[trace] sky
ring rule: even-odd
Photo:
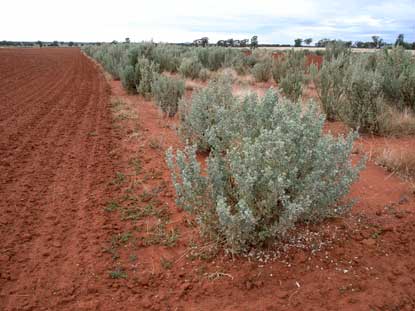
[[[394,42],[398,34],[403,33],[406,41],[415,42],[415,0],[355,0],[341,1],[319,0],[226,0],[164,0],[120,0],[116,1],[98,0],[73,0],[69,1],[59,0],[15,0],[0,2],[0,40],[31,41],[71,41],[84,42],[123,41],[127,36],[134,42],[152,39],[156,42],[190,42],[198,38],[207,36],[211,42],[229,38],[240,39],[250,38],[254,35],[258,36],[259,43],[283,43],[292,44],[295,38],[313,38],[313,43],[323,38],[357,41],[371,41],[371,36],[378,35],[388,42]]]

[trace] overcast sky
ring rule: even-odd
[[[169,42],[188,42],[203,36],[209,37],[211,42],[229,38],[240,39],[249,38],[253,35],[258,35],[260,43],[292,43],[295,38],[313,38],[315,42],[322,38],[369,41],[372,35],[379,35],[388,42],[393,42],[399,33],[404,33],[406,41],[415,42],[415,0],[350,0],[346,1],[314,0],[310,1],[300,0],[206,0],[202,1],[196,0],[151,0],[147,1],[137,0],[81,0],[60,1],[44,0],[33,1],[12,0],[0,2],[0,40],[87,41],[121,41],[128,36],[133,41],[151,40]]]

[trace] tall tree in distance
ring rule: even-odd
[[[258,47],[258,36],[253,36],[251,39],[251,41],[250,45],[251,49],[254,49]]]
[[[312,38],[308,38],[304,40],[304,43],[308,45],[308,46],[312,43],[313,39]]]
[[[379,48],[383,46],[383,39],[378,36],[374,35],[375,36],[372,36],[373,45],[375,48]]]
[[[303,40],[300,38],[298,38],[294,40],[295,44],[294,46],[297,47],[301,47]]]
[[[404,46],[404,34],[399,34],[395,42],[395,46]]]

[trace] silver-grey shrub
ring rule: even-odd
[[[385,105],[379,73],[374,71],[369,71],[362,70],[367,64],[367,58],[360,57],[353,60],[346,71],[343,79],[344,97],[344,101],[339,110],[339,116],[341,120],[347,123],[354,128],[357,128],[362,131],[376,133],[379,131],[379,118],[383,113]]]
[[[179,68],[179,72],[182,76],[186,78],[195,79],[199,77],[199,74],[202,68],[202,65],[196,57],[192,57],[190,58],[185,58],[183,59]]]
[[[363,165],[362,161],[356,166],[351,165],[350,156],[356,133],[351,133],[346,137],[335,138],[330,135],[323,134],[324,116],[320,115],[315,104],[311,103],[304,109],[301,104],[279,99],[275,92],[271,91],[262,99],[252,95],[240,100],[234,100],[226,107],[218,111],[213,125],[207,128],[205,134],[210,137],[212,148],[207,160],[206,173],[196,158],[196,146],[188,146],[182,151],[178,150],[175,155],[171,148],[167,153],[167,159],[176,191],[178,205],[195,215],[203,234],[225,242],[229,250],[236,253],[245,251],[252,247],[260,247],[283,235],[298,222],[317,222],[328,217],[344,213],[351,205],[343,200]]]
[[[158,73],[159,69],[157,64],[143,57],[143,58],[138,59],[135,70],[136,80],[136,88],[138,93],[146,97],[151,96],[152,94],[152,86]]]
[[[343,80],[346,72],[348,69],[351,62],[351,58],[349,53],[339,54],[336,59],[334,57],[330,60],[325,59],[321,68],[319,71],[315,65],[310,66],[311,75],[315,85],[318,96],[321,102],[322,108],[326,115],[328,120],[332,121],[338,119],[342,103],[342,99],[345,89]]]
[[[266,82],[270,79],[271,75],[272,64],[271,59],[266,59],[262,61],[255,64],[251,70],[251,72],[253,76],[257,82]]]
[[[121,81],[124,88],[127,92],[131,93],[135,93],[136,91],[135,69],[132,65],[126,65],[128,66],[125,66],[121,73]]]
[[[159,75],[153,83],[152,88],[152,92],[157,105],[159,106],[164,113],[170,117],[173,117],[177,113],[178,107],[178,103],[180,99],[184,94],[185,86],[184,81],[177,79]]]
[[[303,88],[307,80],[303,70],[288,70],[285,75],[281,80],[279,85],[278,85],[281,90],[286,97],[293,101],[298,101],[302,94]]]
[[[179,103],[179,110],[181,122],[180,124],[179,133],[184,141],[188,141],[192,144],[196,145],[198,151],[206,151],[210,150],[209,138],[206,131],[219,120],[218,119],[220,112],[230,106],[234,100],[232,93],[231,77],[226,76],[220,76],[218,79],[211,81],[207,87],[195,92],[190,100],[181,100]]]

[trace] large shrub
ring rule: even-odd
[[[315,105],[311,103],[305,111],[301,105],[285,100],[279,100],[275,92],[271,91],[262,99],[252,95],[240,100],[235,100],[217,111],[216,120],[204,131],[212,144],[205,173],[196,157],[196,147],[189,146],[183,151],[177,151],[175,156],[171,149],[167,152],[167,158],[177,195],[177,203],[196,217],[204,234],[225,241],[231,252],[241,252],[253,247],[265,245],[284,234],[298,222],[316,222],[328,217],[344,213],[349,205],[341,200],[348,192],[351,184],[357,177],[363,163],[353,167],[349,159],[355,134],[337,138],[323,134],[324,117],[319,114]]]
[[[170,117],[173,117],[176,113],[178,109],[178,105],[179,99],[183,96],[185,88],[184,81],[177,79],[166,77],[161,75],[153,82],[152,89],[153,94],[155,100],[157,104],[162,110],[166,114]]]

